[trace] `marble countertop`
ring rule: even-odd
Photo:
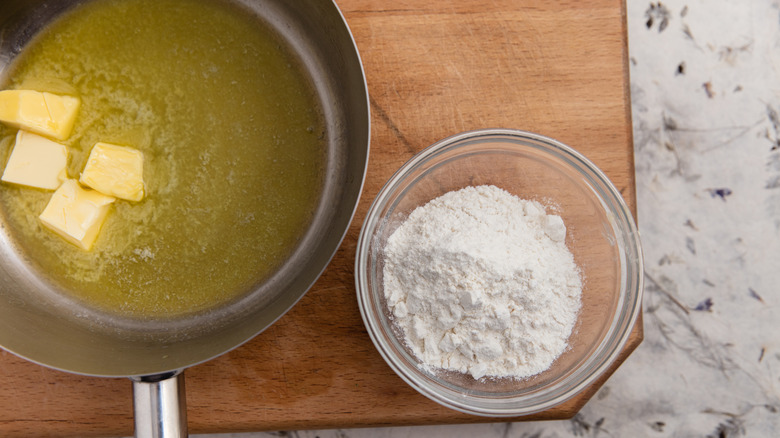
[[[627,0],[632,104],[639,225],[645,253],[644,341],[576,417],[567,421],[339,430],[298,431],[246,434],[200,435],[204,438],[260,438],[290,436],[303,438],[418,437],[671,437],[776,437],[780,426],[780,311],[776,302],[780,296],[780,142],[780,1],[672,0],[661,2]]]

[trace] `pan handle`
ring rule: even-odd
[[[186,398],[185,399],[184,376],[182,370],[158,375],[135,377],[133,379],[134,418],[135,424],[135,438],[179,438],[187,436]]]

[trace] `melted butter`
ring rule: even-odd
[[[4,184],[0,184],[0,207],[10,233],[40,270],[79,300],[97,308],[125,316],[146,318],[186,314],[227,302],[270,274],[284,260],[307,226],[319,195],[325,158],[321,112],[312,88],[299,65],[274,34],[245,12],[213,1],[179,0],[103,0],[83,4],[52,25],[20,54],[1,88],[24,88],[77,94],[83,101],[72,135],[64,141],[70,152],[68,176],[78,179],[92,147],[98,141],[130,146],[143,151],[147,195],[141,202],[116,201],[91,252],[80,250],[42,227],[38,219],[52,193]],[[6,161],[15,130],[0,127],[0,163]]]

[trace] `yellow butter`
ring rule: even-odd
[[[2,90],[0,94],[0,121],[10,126],[31,131],[32,132],[59,140],[65,140],[71,133],[80,104],[80,98],[30,90]]]
[[[114,198],[92,190],[82,188],[75,179],[66,179],[55,192],[44,210],[39,217],[44,225],[70,242],[86,250],[91,249],[109,210],[110,205],[114,202]]]
[[[58,188],[66,177],[66,171],[68,152],[65,146],[43,137],[20,129],[17,134],[15,143],[1,178],[3,181],[43,189],[54,190]]]
[[[93,147],[84,170],[80,178],[81,183],[107,195],[133,201],[140,201],[144,196],[143,167],[143,155],[141,151],[128,147],[99,142]]]

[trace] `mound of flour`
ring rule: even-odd
[[[384,292],[394,320],[404,333],[406,342],[416,356],[429,368],[451,370],[471,374],[476,380],[484,376],[521,378],[537,374],[547,369],[565,349],[579,310],[582,285],[578,268],[565,244],[566,227],[559,216],[546,214],[543,206],[536,202],[523,200],[495,186],[478,186],[450,192],[415,210],[389,238],[385,247]]]

